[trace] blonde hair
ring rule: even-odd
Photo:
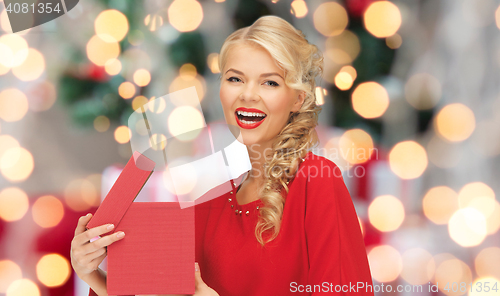
[[[260,213],[255,230],[255,235],[259,243],[263,246],[277,237],[280,229],[285,200],[281,193],[284,188],[288,194],[288,183],[294,176],[302,159],[306,156],[307,152],[319,142],[315,129],[321,109],[316,103],[315,88],[315,78],[323,72],[323,57],[317,46],[309,43],[302,32],[294,28],[290,23],[276,16],[263,16],[254,22],[251,26],[239,29],[227,37],[220,51],[219,58],[219,69],[224,70],[230,49],[234,46],[240,44],[258,45],[266,49],[278,64],[285,72],[285,82],[287,86],[305,93],[305,99],[299,111],[291,114],[287,124],[277,136],[272,145],[272,156],[264,165],[266,181],[259,191],[264,206],[259,209]],[[264,239],[264,232],[270,232],[269,238]]]

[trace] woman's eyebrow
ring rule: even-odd
[[[284,80],[284,79],[279,73],[275,72],[270,72],[272,73],[264,73],[259,76],[262,77],[266,77],[276,75],[280,77]],[[240,71],[236,70],[232,68],[231,68],[227,70],[226,73],[230,71],[232,71],[236,73],[237,74],[245,76],[244,75],[244,73]]]

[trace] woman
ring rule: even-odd
[[[252,26],[235,31],[227,38],[221,49],[219,60],[221,72],[220,98],[227,123],[239,127],[242,142],[248,147],[252,168],[246,179],[237,189],[232,181],[233,190],[219,197],[195,206],[196,234],[196,295],[269,295],[335,293],[363,295],[373,295],[371,278],[364,244],[354,207],[338,167],[326,158],[317,156],[310,151],[317,143],[315,128],[320,109],[315,103],[315,79],[322,71],[323,58],[316,46],[308,43],[303,34],[281,18],[273,16],[260,17]],[[103,226],[84,231],[91,215],[80,218],[72,245],[72,264],[78,276],[88,283],[98,295],[106,295],[105,274],[97,267],[106,255],[105,246],[121,239],[120,234],[108,235],[90,244],[90,238],[109,231]]]

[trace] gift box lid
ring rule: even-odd
[[[106,224],[114,224],[116,228],[131,205],[151,175],[156,163],[140,153],[135,151],[129,160],[121,173],[92,218],[87,225],[87,229],[92,228]]]

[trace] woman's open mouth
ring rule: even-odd
[[[257,109],[249,108],[243,108],[241,107],[236,109],[235,114],[236,120],[239,126],[246,129],[252,129],[257,127],[264,122],[264,121],[267,116],[265,113]]]

